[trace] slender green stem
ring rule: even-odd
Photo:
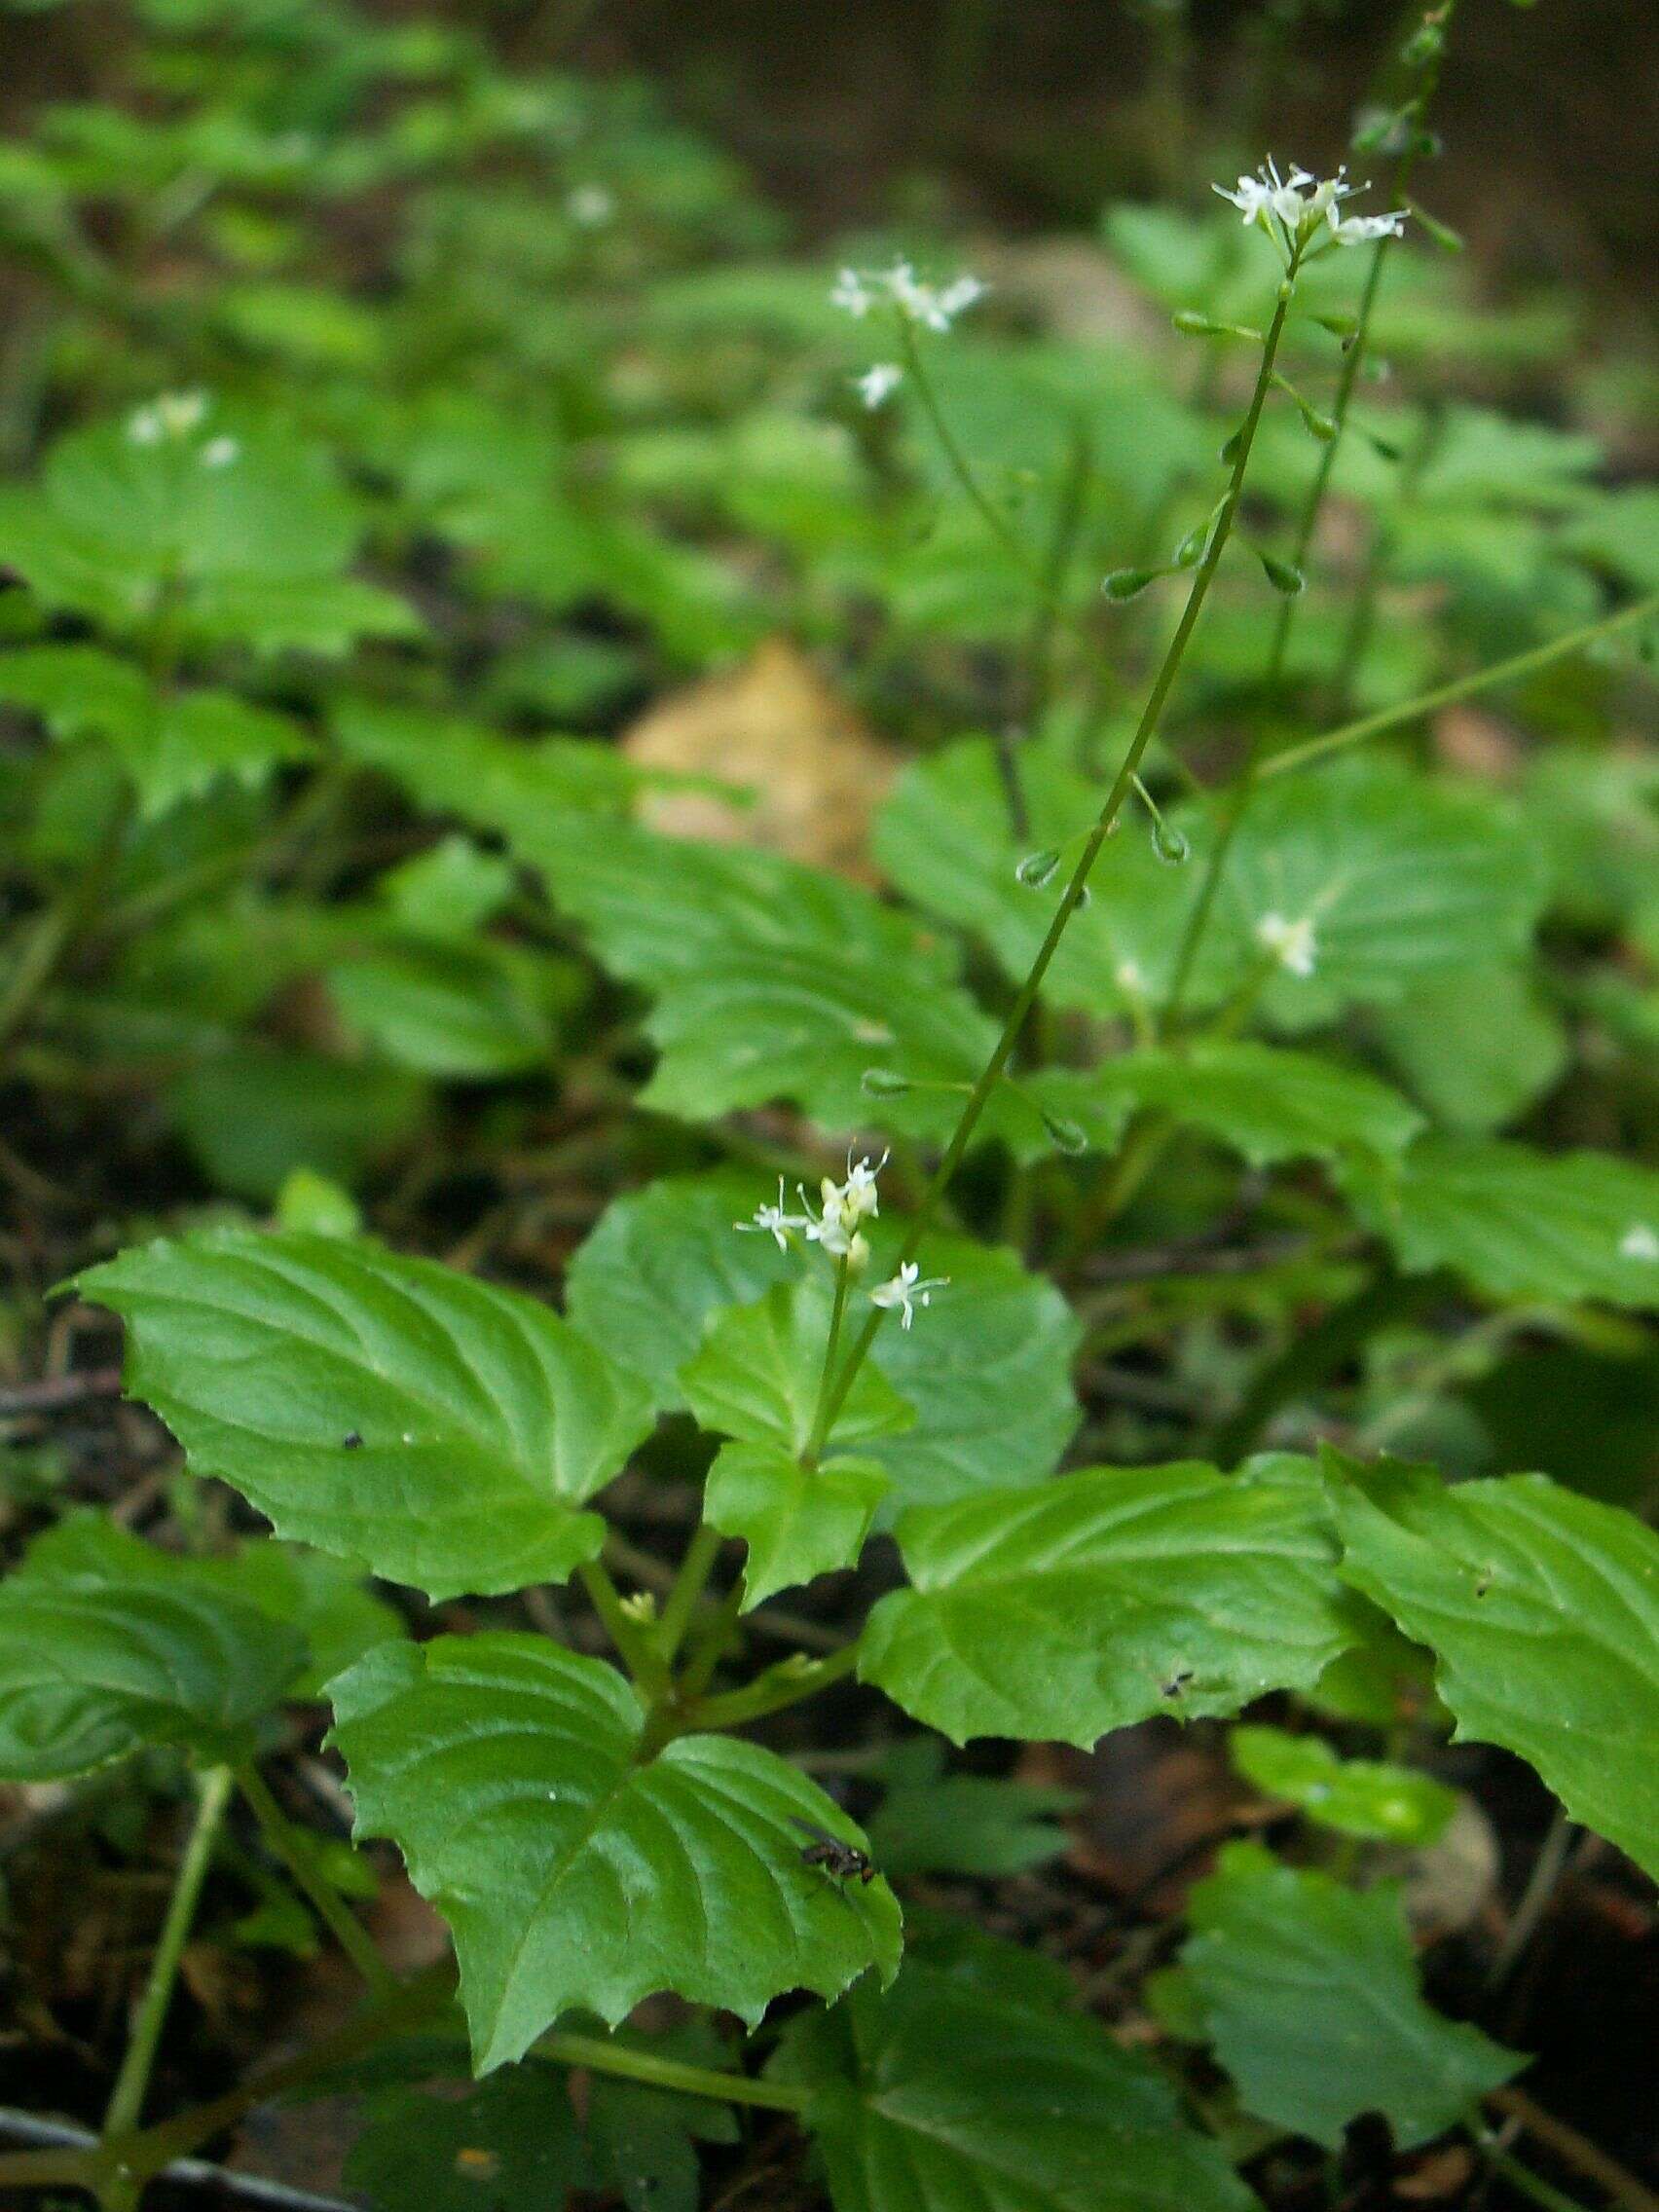
[[[742,2075],[702,2068],[584,2034],[555,2030],[537,2039],[535,2054],[571,2066],[631,2080],[658,2088],[725,2102],[795,2113],[805,2111],[808,2091],[795,2085],[756,2081]]]
[[[1237,832],[1256,791],[1267,722],[1277,706],[1299,598],[1287,595],[1279,599],[1263,680],[1264,707],[1253,727],[1244,761],[1228,800],[1196,899],[1187,917],[1164,1003],[1158,1018],[1158,1033],[1164,1038],[1174,1032]],[[1345,353],[1331,409],[1334,434],[1321,444],[1317,464],[1303,500],[1293,541],[1290,565],[1299,571],[1305,570],[1346,428],[1352,395],[1369,339],[1371,323],[1393,236],[1383,235],[1373,248],[1357,311],[1356,327]],[[1409,153],[1395,170],[1395,195],[1404,192],[1415,159]]]
[[[744,1582],[741,1574],[698,1630],[687,1656],[686,1664],[675,1687],[682,1711],[701,1696],[725,1651],[730,1647],[743,1607]]]
[[[0,1051],[28,1023],[40,997],[89,923],[109,875],[118,859],[136,806],[131,792],[127,792],[116,806],[107,827],[77,875],[36,919],[7,981],[0,1005]]]
[[[1263,779],[1280,775],[1487,690],[1525,679],[1558,660],[1594,645],[1634,625],[1659,618],[1659,592],[1649,593],[1616,611],[1515,656],[1279,752],[1260,768]]]
[[[685,1632],[700,1603],[722,1541],[721,1532],[705,1524],[695,1530],[664,1603],[655,1634],[658,1653],[664,1665],[671,1667]]]
[[[209,1769],[199,1780],[196,1819],[179,1864],[172,1893],[105,2116],[103,2134],[105,2140],[129,2133],[138,2120],[179,1968],[212,1857],[215,1840],[230,1801],[234,1779],[228,1767]],[[136,2201],[136,2194],[119,2175],[111,2175],[99,2194],[107,2212],[121,2212]]]
[[[832,1416],[830,1403],[836,1371],[835,1365],[846,1308],[851,1267],[851,1250],[839,1257],[835,1275],[832,1306],[813,1417],[801,1461],[807,1469],[815,1468],[827,1442]]]
[[[1063,601],[1065,583],[1084,518],[1093,467],[1092,444],[1086,424],[1074,424],[1066,469],[1055,503],[1054,521],[1024,650],[1024,678],[1021,709],[1030,729],[1036,729],[1048,706],[1054,636]],[[1014,825],[1019,834],[1026,833],[1024,823]]]
[[[1048,580],[1034,564],[1005,516],[1000,512],[981,487],[942,410],[925,365],[923,353],[908,316],[897,310],[896,322],[906,373],[952,474],[967,498],[1011,558],[1040,594],[1051,596]]]
[[[854,1672],[859,1652],[855,1641],[823,1659],[809,1660],[799,1654],[767,1671],[742,1688],[721,1697],[702,1700],[691,1710],[691,1723],[699,1729],[731,1729],[787,1708],[815,1695]]]
[[[1037,596],[1038,624],[1047,623],[1044,639],[1051,630],[1059,579],[1036,568],[1013,529],[983,490],[940,403],[909,317],[900,309],[895,314],[899,341],[908,378],[953,477],[980,518],[1030,583]],[[1028,815],[1014,741],[1007,729],[999,727],[993,739],[996,761],[1013,829],[1018,837],[1027,834]]]
[[[376,1996],[386,1996],[394,1984],[394,1977],[372,1939],[336,1890],[317,1869],[309,1851],[310,1838],[290,1822],[255,1766],[249,1763],[236,1770],[236,1783],[256,1818],[268,1845]]]
[[[634,1680],[653,1699],[666,1691],[670,1675],[646,1629],[629,1616],[617,1588],[603,1564],[598,1560],[581,1563],[576,1571],[592,1605]]]
[[[1188,597],[1128,746],[1023,984],[1016,994],[1003,1029],[912,1219],[897,1260],[900,1267],[914,1258],[936,1209],[963,1159],[993,1089],[1001,1080],[1070,919],[1083,901],[1090,873],[1131,789],[1142,759],[1159,729],[1167,701],[1232,532],[1294,288],[1294,270],[1282,280],[1249,408],[1233,445],[1233,467],[1203,556],[1194,571]],[[883,1318],[883,1309],[873,1307],[831,1388],[825,1425],[827,1432],[843,1404]]]

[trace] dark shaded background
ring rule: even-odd
[[[663,84],[682,113],[719,131],[815,230],[892,211],[894,190],[929,172],[946,179],[971,212],[1018,226],[1090,221],[1108,195],[1207,187],[1217,135],[1253,104],[1258,141],[1235,150],[1252,164],[1268,151],[1327,166],[1342,157],[1350,118],[1403,23],[1421,17],[1387,0],[1313,0],[1285,52],[1273,53],[1272,7],[1260,0],[1193,0],[1189,50],[1152,0],[600,0],[564,16],[566,52],[590,66],[634,68]],[[1566,277],[1608,296],[1609,311],[1653,318],[1659,246],[1659,11],[1655,0],[1460,0],[1436,112],[1447,151],[1423,197],[1466,233],[1482,262],[1508,276]],[[498,17],[504,35],[534,48],[549,34],[545,9],[532,18]]]

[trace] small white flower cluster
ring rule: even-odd
[[[1274,911],[1262,915],[1255,925],[1255,938],[1289,975],[1306,979],[1313,975],[1316,963],[1316,935],[1313,917],[1309,914],[1291,921]]]
[[[615,214],[616,205],[613,194],[603,184],[588,182],[575,187],[567,195],[566,209],[571,221],[579,228],[593,230],[603,228],[611,222]]]
[[[1401,235],[1408,211],[1362,215],[1344,214],[1342,203],[1367,187],[1348,185],[1344,167],[1332,179],[1320,180],[1296,165],[1283,179],[1272,158],[1253,175],[1240,175],[1235,190],[1217,184],[1212,189],[1239,210],[1245,226],[1259,225],[1273,241],[1288,264],[1335,245],[1354,245]]]
[[[830,296],[831,304],[860,320],[884,302],[896,310],[902,318],[941,334],[948,332],[959,315],[975,305],[988,289],[979,278],[964,273],[943,286],[921,282],[910,264],[900,259],[884,272],[862,272],[850,267],[843,268]],[[866,408],[873,410],[881,406],[903,380],[903,370],[894,362],[879,362],[852,381]]]
[[[163,394],[134,410],[126,423],[129,442],[141,448],[182,442],[203,426],[209,409],[209,397],[200,389]],[[203,466],[212,469],[227,467],[238,459],[240,449],[238,439],[222,434],[204,441],[197,457]]]
[[[878,1177],[888,1156],[873,1163],[866,1157],[855,1161],[849,1152],[845,1181],[825,1177],[820,1184],[820,1207],[815,1211],[802,1187],[796,1186],[801,1212],[793,1215],[786,1210],[784,1177],[779,1178],[777,1201],[760,1204],[751,1219],[733,1225],[741,1233],[770,1234],[781,1250],[787,1250],[797,1234],[807,1243],[817,1243],[826,1255],[857,1273],[868,1264],[869,1246],[861,1225],[879,1214]],[[899,1309],[903,1329],[911,1327],[915,1306],[928,1307],[933,1290],[943,1288],[948,1278],[921,1278],[916,1263],[906,1262],[892,1279],[868,1292],[871,1304],[883,1309]]]

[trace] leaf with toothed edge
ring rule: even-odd
[[[1369,1468],[1327,1448],[1325,1456],[1345,1555],[1343,1571],[1409,1635],[1436,1654],[1436,1690],[1456,1719],[1458,1737],[1498,1744],[1532,1764],[1573,1818],[1598,1830],[1659,1878],[1659,1537],[1631,1514],[1585,1497],[1535,1474],[1446,1486],[1431,1469],[1385,1461]]]
[[[911,1585],[879,1601],[861,1639],[860,1677],[960,1744],[973,1737],[1051,1738],[1088,1748],[1105,1732],[1164,1711],[1187,1716],[1229,1714],[1272,1688],[1309,1689],[1353,1637],[1344,1617],[1330,1513],[1309,1461],[1269,1455],[1231,1476],[1197,1461],[1138,1469],[1097,1468],[1064,1476],[1034,1491],[1000,1492],[903,1516],[896,1532]]]
[[[126,1387],[165,1419],[198,1474],[230,1481],[278,1530],[440,1598],[509,1591],[567,1575],[600,1550],[605,1524],[579,1506],[615,1474],[653,1423],[645,1387],[559,1317],[529,1299],[424,1261],[397,1257],[369,1242],[297,1234],[212,1233],[132,1250],[78,1278],[81,1294],[119,1312],[129,1325]]]
[[[1194,1929],[1176,1972],[1247,2111],[1337,2150],[1346,2126],[1367,2111],[1383,2113],[1401,2149],[1415,2148],[1456,2124],[1484,2094],[1510,2079],[1527,2061],[1471,2025],[1439,2015],[1423,1999],[1399,1888],[1387,1883],[1358,1893],[1322,1871],[1280,1864],[1258,1843],[1242,1842],[1225,1848],[1216,1870],[1195,1889],[1189,1906]]]
[[[417,1888],[442,1914],[453,1932],[478,2071],[517,2058],[568,2008],[582,2007],[614,2025],[646,1996],[662,1991],[738,2012],[753,2028],[773,1997],[800,1987],[831,1999],[872,1965],[891,1980],[902,1951],[899,1906],[883,1881],[841,1884],[804,1861],[801,1821],[862,1846],[864,1838],[817,1786],[770,1751],[727,1736],[685,1735],[643,1759],[644,1712],[628,1683],[611,1668],[529,1635],[486,1634],[379,1649],[330,1686],[337,1715],[332,1739],[347,1760],[359,1832],[396,1841]]]

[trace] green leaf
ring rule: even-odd
[[[561,965],[523,946],[481,940],[466,944],[414,940],[378,945],[334,964],[327,973],[328,991],[347,1028],[394,1064],[440,1080],[485,1080],[526,1073],[548,1064],[554,1044],[548,1000],[563,977]]]
[[[1069,1840],[1055,1817],[1081,1809],[1087,1800],[1074,1790],[969,1773],[947,1773],[944,1748],[933,1736],[904,1739],[884,1753],[876,1773],[886,1789],[880,1807],[866,1824],[872,1857],[890,1879],[910,1874],[940,1873],[985,1879],[1001,1879],[1060,1856]]]
[[[1545,894],[1545,872],[1533,840],[1523,837],[1512,810],[1483,790],[1420,776],[1395,761],[1353,759],[1263,783],[1238,830],[1189,989],[1189,1005],[1216,1004],[1261,972],[1265,927],[1310,925],[1311,972],[1275,974],[1263,1002],[1272,1021],[1297,1030],[1332,1020],[1349,1003],[1386,1004],[1429,977],[1526,946]],[[1098,812],[1099,794],[1048,746],[1027,746],[1020,758],[1030,819],[1024,838],[1013,837],[990,746],[978,739],[945,748],[903,775],[876,824],[875,852],[905,896],[984,938],[1013,980],[1024,979],[1061,895],[1021,882],[1017,869],[1033,848],[1057,849],[1069,860]],[[1195,804],[1167,817],[1191,847],[1193,862],[1177,874],[1160,864],[1150,840],[1118,833],[1090,873],[1090,904],[1069,924],[1044,986],[1052,1002],[1095,1013],[1159,999],[1168,989],[1178,949],[1215,834],[1209,814]]]
[[[1574,521],[1564,537],[1567,546],[1641,591],[1659,588],[1659,487],[1640,483],[1615,492],[1601,492],[1586,513]]]
[[[198,1474],[230,1481],[284,1533],[443,1598],[466,1592],[485,1595],[562,1578],[599,1550],[605,1525],[577,1507],[615,1474],[652,1423],[644,1387],[541,1305],[424,1261],[396,1257],[369,1243],[317,1235],[212,1234],[132,1250],[80,1277],[82,1294],[118,1311],[129,1326],[126,1383],[168,1423]]]
[[[1216,1872],[1195,1888],[1188,1906],[1194,1932],[1182,1953],[1182,1973],[1202,2010],[1208,2036],[1249,2112],[1337,2150],[1346,2125],[1366,2112],[1382,2112],[1401,2149],[1415,2148],[1453,2127],[1482,2095],[1508,2080],[1525,2061],[1471,2025],[1445,2020],[1422,2000],[1398,1888],[1388,1883],[1358,1894],[1320,1872],[1278,1865],[1259,1844],[1235,1842],[1222,1852]]]
[[[743,1539],[749,1548],[744,1578],[745,1611],[780,1590],[857,1564],[876,1509],[890,1487],[886,1470],[869,1458],[833,1456],[807,1470],[795,1454],[773,1443],[734,1442],[723,1445],[707,1477],[703,1517],[723,1534]]]
[[[654,995],[646,1030],[661,1055],[641,1103],[695,1122],[782,1098],[793,1100],[826,1128],[867,1126],[870,1101],[863,1078],[873,1067],[918,1086],[883,1100],[889,1125],[923,1137],[947,1135],[995,1043],[996,1026],[954,982],[954,963],[914,922],[858,886],[763,850],[700,843],[619,824],[598,839],[578,816],[510,827],[516,849],[541,870],[553,904],[575,919],[604,966]],[[994,1094],[985,1134],[1002,1134],[1027,1154],[1048,1149],[1039,1118],[1010,1090]]]
[[[829,1454],[811,1469],[803,1465],[824,1375],[829,1312],[813,1282],[775,1286],[759,1302],[721,1313],[679,1377],[687,1402],[702,1426],[740,1440],[723,1447],[709,1474],[704,1515],[719,1531],[746,1541],[745,1610],[783,1588],[856,1563],[890,1478],[872,1459],[836,1456],[845,1447],[909,1427],[914,1414],[871,1362],[862,1366],[836,1421]]]
[[[620,814],[641,778],[615,749],[570,739],[514,740],[483,724],[420,710],[349,700],[336,707],[331,722],[340,751],[351,761],[387,776],[426,812],[454,816],[490,832],[534,834],[534,826],[544,817],[560,820],[573,812]]]
[[[306,1167],[296,1167],[285,1176],[276,1198],[274,1225],[278,1230],[346,1236],[357,1235],[363,1228],[361,1209],[343,1186]]]
[[[1320,1736],[1291,1734],[1276,1727],[1241,1724],[1233,1730],[1228,1743],[1235,1769],[1258,1788],[1295,1804],[1314,1822],[1343,1833],[1416,1846],[1431,1843],[1443,1832],[1456,1808],[1456,1793],[1425,1775],[1393,1763],[1341,1758]]]
[[[1547,1155],[1518,1144],[1449,1136],[1420,1139],[1395,1165],[1350,1159],[1343,1177],[1360,1219],[1390,1244],[1404,1267],[1415,1272],[1449,1266],[1493,1297],[1528,1300],[1597,1300],[1640,1309],[1659,1306],[1659,1174],[1631,1161],[1593,1152]]]
[[[199,1563],[161,1552],[108,1522],[69,1520],[40,1538],[0,1588],[0,1774],[13,1781],[39,1781],[73,1776],[152,1746],[178,1746],[205,1765],[247,1754],[253,1724],[286,1695],[307,1657],[303,1638]]]
[[[271,1047],[250,1038],[190,1069],[166,1088],[165,1102],[216,1187],[252,1198],[273,1201],[295,1167],[307,1167],[347,1185],[408,1139],[421,1124],[428,1094],[408,1072]]]
[[[166,605],[187,635],[273,651],[292,645],[338,652],[361,633],[407,634],[419,626],[401,601],[341,573],[357,549],[362,517],[324,455],[273,416],[223,408],[207,394],[174,394],[135,410],[125,420],[72,431],[53,446],[37,487],[0,492],[0,559],[19,571],[42,602],[121,630],[153,625]]]
[[[810,2091],[805,2120],[825,2163],[834,2212],[1250,2212],[1256,2201],[1219,2149],[1183,2120],[1174,2089],[1146,2059],[1118,2046],[1094,2019],[1067,2007],[1068,1978],[1046,1961],[963,1929],[914,1948],[893,1988],[883,1996],[864,1982],[830,2013],[800,2013],[791,2022],[768,2073]]]
[[[1039,1482],[1051,1472],[1079,1418],[1069,1373],[1078,1339],[1077,1322],[1054,1286],[1026,1272],[1015,1254],[962,1238],[929,1235],[918,1254],[925,1274],[949,1276],[949,1285],[910,1333],[885,1326],[875,1340],[870,1362],[916,1411],[911,1428],[875,1439],[864,1454],[885,1467],[903,1503],[942,1502],[988,1487]],[[678,1375],[715,1314],[798,1277],[803,1262],[767,1236],[736,1230],[771,1193],[755,1178],[733,1173],[662,1180],[614,1201],[571,1262],[567,1289],[572,1319],[646,1379],[659,1408],[683,1405]],[[903,1223],[880,1219],[866,1225],[873,1248],[867,1281],[887,1273]]]
[[[1515,811],[1482,788],[1419,774],[1396,760],[1353,758],[1264,782],[1239,826],[1218,902],[1220,925],[1248,945],[1255,963],[1271,917],[1312,924],[1311,973],[1278,972],[1262,1002],[1271,1019],[1298,1030],[1332,1020],[1349,1004],[1386,1005],[1434,977],[1526,948],[1546,894],[1547,872],[1533,840],[1524,835]],[[1201,864],[1212,831],[1198,809],[1180,815]]]
[[[1526,971],[1516,963],[1487,963],[1428,979],[1395,1004],[1378,1010],[1373,1019],[1382,1048],[1409,1088],[1443,1125],[1464,1133],[1485,1134],[1516,1119],[1561,1077],[1570,1052],[1560,1021],[1543,1007]]]
[[[334,1684],[337,1743],[348,1762],[360,1833],[395,1839],[417,1888],[441,1910],[455,1937],[475,2059],[480,2072],[519,2056],[566,2009],[579,2005],[613,2024],[658,1990],[735,2011],[753,2027],[773,1996],[801,1986],[830,1999],[872,1964],[891,1979],[901,1952],[899,1908],[883,1882],[842,1885],[803,1861],[800,1820],[862,1844],[841,1811],[794,1768],[762,1748],[727,1737],[683,1736],[642,1762],[643,1708],[614,1670],[530,1636],[482,1634],[377,1650]]]
[[[1196,1043],[1185,1051],[1150,1049],[1121,1054],[1085,1077],[1066,1072],[1035,1079],[1031,1088],[1045,1099],[1060,1100],[1106,1148],[1114,1144],[1130,1110],[1154,1107],[1231,1145],[1254,1166],[1301,1157],[1334,1160],[1355,1146],[1386,1155],[1399,1154],[1423,1125],[1420,1114],[1375,1077],[1321,1055],[1247,1041]]]
[[[137,668],[89,645],[28,646],[0,657],[0,700],[34,711],[57,740],[97,737],[109,740],[137,792],[141,818],[155,818],[225,778],[254,786],[284,762],[312,757],[315,743],[294,719],[225,690],[157,688]]]
[[[1659,1537],[1631,1515],[1560,1488],[1542,1475],[1522,1475],[1446,1487],[1428,1470],[1384,1463],[1371,1469],[1330,1454],[1346,1574],[1411,1637],[1436,1653],[1436,1686],[1462,1737],[1495,1743],[1532,1763],[1571,1815],[1608,1837],[1652,1874],[1659,1871]]]
[[[319,1700],[328,1681],[379,1644],[405,1636],[403,1620],[390,1606],[368,1591],[358,1570],[331,1555],[260,1537],[229,1559],[215,1558],[200,1563],[207,1574],[303,1636],[308,1655],[306,1668],[287,1693],[294,1699]]]
[[[1101,1734],[1161,1711],[1192,1716],[1230,1714],[1272,1687],[1309,1688],[1350,1638],[1342,1618],[1330,1520],[1307,1462],[1270,1456],[1232,1477],[1196,1462],[1142,1469],[1097,1468],[1062,1477],[1035,1491],[1002,1492],[903,1515],[896,1532],[912,1586],[880,1600],[861,1640],[860,1673],[913,1714],[959,1743],[979,1735],[1056,1739],[1089,1748]]]
[[[465,836],[452,833],[409,860],[386,871],[377,882],[377,896],[398,927],[417,938],[465,943],[504,906],[512,896],[515,878],[511,864],[498,854],[488,852]]]
[[[555,2212],[572,2190],[619,2195],[628,2212],[697,2212],[702,2191],[696,2141],[735,2142],[740,2131],[731,2108],[711,2099],[667,2092],[593,2069],[582,2083],[579,2119],[565,2067],[533,2058],[499,2069],[478,2084],[465,2078],[464,2048],[447,2048],[430,2038],[413,2048],[382,2047],[348,2082],[369,2089],[369,2122],[346,2158],[345,2179],[384,2212]],[[712,2069],[729,2062],[718,2036],[702,2021],[646,2037],[622,2031],[612,2040],[620,2046]],[[434,2078],[424,2083],[397,2079],[412,2068]]]
[[[680,1385],[696,1419],[709,1430],[799,1455],[809,1442],[824,1371],[829,1316],[809,1280],[795,1286],[776,1285],[758,1302],[721,1314],[709,1330],[698,1352],[680,1371]],[[913,1413],[877,1368],[866,1363],[860,1371],[834,1426],[837,1443],[861,1443],[911,1426]]]
[[[1100,793],[1048,743],[1021,750],[1021,777],[1029,820],[1021,836],[1013,831],[993,747],[976,738],[947,746],[904,770],[876,820],[873,851],[896,889],[916,904],[977,935],[990,946],[1011,981],[1023,980],[1042,943],[1064,887],[1057,866],[1075,866],[1079,845],[1099,812]],[[1167,987],[1179,945],[1192,868],[1177,874],[1158,860],[1149,838],[1119,830],[1090,874],[1090,903],[1072,917],[1049,970],[1044,995],[1053,1003],[1094,1013],[1120,1010],[1136,996],[1161,995]],[[1238,944],[1206,933],[1195,979],[1195,1001],[1207,1004],[1242,980],[1245,954]],[[1055,855],[1057,866],[1038,883],[1022,878],[1020,869],[1035,852]]]
[[[376,2095],[368,2123],[348,2154],[342,2178],[382,2212],[520,2212],[562,2205],[583,2177],[582,2140],[563,2071],[534,2062],[500,2070],[487,2081],[467,2083],[459,2094],[438,2097],[417,2087],[399,2086]]]
[[[702,2178],[695,2146],[697,2139],[729,2144],[739,2140],[739,2123],[731,2108],[710,2099],[669,2093],[594,2070],[587,2081],[586,2138],[591,2168],[585,2186],[599,2191],[615,2190],[628,2212],[697,2212],[703,2200]],[[693,2020],[671,2032],[641,2039],[622,2030],[618,2040],[680,2061],[717,2070],[730,2063],[726,2049],[706,2022]]]

